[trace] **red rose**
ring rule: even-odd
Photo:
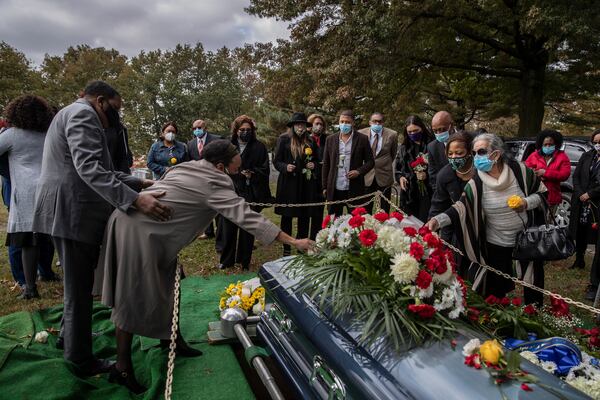
[[[363,207],[357,207],[359,208],[355,208],[351,213],[353,216],[362,215],[367,213],[366,209]]]
[[[408,305],[408,310],[418,315],[420,318],[425,319],[431,319],[434,315],[436,311],[434,307],[430,305],[426,304],[414,305],[416,304],[412,304]]]
[[[422,225],[424,226],[420,227],[418,231],[419,235],[424,236],[431,233],[430,229],[426,226],[428,225]]]
[[[354,215],[348,222],[348,224],[353,228],[357,228],[363,225],[365,218],[360,215]]]
[[[413,257],[418,261],[420,261],[424,255],[424,249],[423,247],[420,243],[416,242],[412,242],[410,246],[409,254]]]
[[[406,227],[402,230],[404,230],[405,234],[409,236],[410,237],[415,237],[417,234],[418,233],[416,229],[412,227]]]
[[[490,305],[499,304],[500,304],[500,299],[493,295],[489,295],[485,300],[486,303]]]
[[[432,281],[432,276],[424,270],[420,270],[417,276],[416,280],[416,284],[419,288],[424,290],[428,288],[429,288],[430,285]]]
[[[390,218],[394,218],[400,222],[404,219],[404,215],[398,212],[393,212],[390,214]]]
[[[594,230],[598,230],[599,226],[598,223],[593,223],[591,226],[592,229]]]
[[[512,305],[518,307],[520,307],[522,304],[522,299],[517,297],[518,298],[513,298],[512,301]]]
[[[523,312],[528,315],[535,315],[536,313],[536,308],[531,304],[530,304],[525,307],[524,306]]]
[[[568,304],[563,300],[552,296],[550,300],[551,300],[551,311],[555,316],[559,317],[563,316],[567,317],[570,316],[570,313]]]
[[[326,215],[322,222],[322,229],[328,228],[327,227],[331,221],[331,215]]]
[[[521,385],[521,389],[525,391],[531,391],[533,390],[530,386],[525,383],[522,383]]]
[[[510,303],[511,303],[509,298],[508,297],[504,297],[500,300],[500,304],[505,307],[510,305]]]
[[[359,235],[359,239],[363,246],[368,247],[372,246],[375,242],[377,239],[377,235],[374,230],[368,229],[364,229],[366,230],[361,231]]]

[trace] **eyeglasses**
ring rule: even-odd
[[[593,145],[600,144],[600,141],[592,141],[591,144]]]

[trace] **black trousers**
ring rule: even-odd
[[[211,221],[209,225],[206,229],[204,233],[209,237],[214,237],[215,235],[215,226],[214,221]]]
[[[227,267],[231,267],[236,263],[240,263],[245,269],[249,266],[252,256],[254,241],[254,236],[250,234],[225,218],[221,217],[219,220],[220,222],[218,228],[222,241],[222,250],[220,258],[220,263]]]
[[[344,206],[349,214],[353,208],[347,203],[341,203],[339,204],[333,204],[328,207],[328,214],[333,214],[337,216],[343,215]],[[341,200],[345,200],[350,198],[349,191],[344,191],[334,190],[334,196],[333,200],[336,201]]]
[[[319,216],[311,216],[310,218],[310,222],[309,237],[311,240],[315,240],[317,234],[322,228],[323,217],[324,211],[324,206],[317,207],[320,211],[318,215]]]
[[[215,249],[217,253],[222,253],[225,246],[223,234],[222,229],[222,221],[224,218],[220,215],[219,215],[215,218],[215,222],[217,227],[215,237]]]
[[[592,231],[590,226],[588,225],[579,224],[577,228],[576,237],[576,259],[583,262],[586,250],[588,245],[591,240],[595,239],[595,250],[590,272],[590,284],[596,288],[600,283],[600,238],[596,237],[597,233]]]
[[[378,185],[374,177],[373,182],[370,186],[366,187],[366,193],[374,193],[379,190],[384,194],[382,195],[391,201],[391,186],[387,187],[383,187]],[[391,212],[390,211],[390,204],[388,201],[381,199],[380,203],[381,209],[387,213]],[[374,202],[370,202],[365,208],[369,214],[373,213]]]
[[[512,261],[513,263],[512,255],[513,247],[504,247],[495,245],[488,242],[486,245],[488,253],[486,261],[492,267],[512,276],[513,274]],[[484,296],[493,295],[497,297],[505,297],[508,292],[514,290],[514,283],[510,280],[500,276],[490,271],[488,271],[485,276],[484,289]]]
[[[280,223],[281,230],[291,236],[292,232],[293,218],[297,218],[298,222],[296,238],[305,238],[308,236],[310,217],[306,216],[301,217],[281,216],[281,225]],[[291,246],[283,244],[283,255],[286,256],[291,254]]]
[[[92,292],[94,277],[94,271],[97,266],[100,246],[63,238],[53,237],[54,245],[58,253],[64,273],[64,310],[63,317],[64,339],[64,358],[76,364],[82,364],[93,360],[92,347],[92,309],[93,301]]]
[[[544,295],[537,291],[524,287],[524,304],[534,304],[540,309],[543,305]],[[533,261],[533,270],[534,278],[532,283],[537,287],[544,288],[544,261]],[[530,263],[522,263],[521,267],[524,275]]]

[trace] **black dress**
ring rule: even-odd
[[[427,143],[422,142],[420,145],[410,141],[399,146],[398,154],[396,162],[396,180],[399,182],[400,177],[405,177],[408,181],[408,187],[406,192],[402,193],[401,198],[401,206],[409,215],[413,215],[421,221],[426,222],[430,207],[432,194],[432,189],[429,180],[429,175],[423,182],[425,191],[421,192],[415,172],[410,164],[417,159],[420,154],[426,154],[427,150]]]
[[[269,178],[270,170],[268,152],[266,146],[261,142],[253,138],[247,144],[241,154],[242,163],[239,171],[249,170],[253,173],[249,179],[240,173],[231,176],[235,187],[236,193],[249,202],[257,202],[268,203],[272,201],[269,185]],[[218,223],[223,246],[220,259],[220,263],[225,267],[230,267],[239,262],[244,268],[248,268],[251,259],[254,242],[254,237],[225,218],[219,218]],[[237,136],[231,141],[240,149]],[[251,209],[257,212],[261,211],[262,207],[252,206]]]

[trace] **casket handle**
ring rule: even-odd
[[[313,370],[310,379],[310,383],[314,386],[317,382],[321,382],[326,388],[328,395],[327,400],[341,400],[346,398],[346,391],[345,386],[342,381],[327,365],[319,355],[315,355],[313,358]]]
[[[274,321],[277,325],[280,331],[286,333],[290,333],[293,329],[293,322],[287,316],[279,307],[277,304],[272,304],[269,310],[269,315],[270,319]]]

